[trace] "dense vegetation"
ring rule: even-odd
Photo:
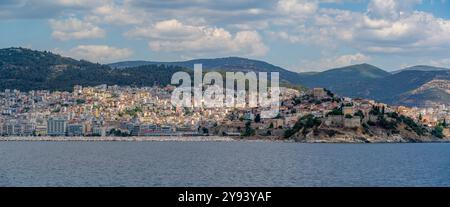
[[[408,127],[407,129],[414,131],[416,134],[422,136],[427,134],[428,132],[428,131],[425,127],[421,126],[414,121],[414,120],[409,117],[403,116],[404,115],[398,117],[397,121],[400,121],[406,124]]]
[[[291,137],[298,132],[300,132],[301,131],[303,135],[307,135],[306,134],[309,130],[314,128],[320,126],[321,122],[319,118],[314,117],[311,113],[300,118],[296,123],[292,129],[290,129],[286,130],[284,136],[285,138],[289,138]]]
[[[245,130],[242,132],[242,136],[246,137],[253,136],[256,134],[256,130],[251,127],[251,122],[249,121],[248,120],[245,124]]]
[[[198,59],[186,61],[176,62],[160,62],[138,61],[132,61],[122,62],[110,64],[111,67],[116,68],[120,68],[133,67],[145,65],[166,65],[177,66],[185,68],[193,69],[194,65],[201,63],[204,70],[212,70],[237,71],[246,72],[250,71],[261,72],[279,72],[280,78],[283,82],[288,82],[295,85],[299,84],[300,80],[298,77],[298,73],[287,70],[277,66],[275,66],[266,62],[237,57],[228,57],[226,58],[204,59]]]
[[[373,126],[377,125],[391,133],[398,133],[398,126],[402,123],[406,125],[406,130],[412,131],[413,132],[420,136],[424,136],[428,134],[429,132],[426,127],[422,126],[416,122],[411,118],[403,115],[400,115],[394,112],[388,113],[384,113],[384,110],[379,108],[374,108],[371,112],[372,115],[377,115],[378,117],[377,121],[376,123],[372,122],[368,122],[368,124]]]
[[[444,128],[448,127],[448,126],[445,120],[442,122],[441,122],[437,125],[435,127],[432,131],[431,134],[436,137],[440,138],[444,138],[445,137],[443,132],[444,130]]]
[[[326,116],[340,115],[344,115],[343,110],[342,112],[342,108],[336,108],[332,110],[333,111],[328,112]]]

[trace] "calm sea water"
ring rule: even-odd
[[[450,186],[450,144],[308,144],[257,142],[0,142],[0,186]]]

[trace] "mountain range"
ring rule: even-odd
[[[435,71],[435,67],[427,66],[420,66],[420,70],[414,70],[415,66],[401,71],[390,73],[371,65],[365,64],[361,64],[328,70],[323,72],[311,74],[300,74],[299,82],[307,87],[324,87],[338,94],[351,97],[359,97],[368,98],[390,104],[398,105],[417,106],[425,106],[435,103],[442,104],[446,104],[450,103],[450,70],[440,68]]]
[[[450,70],[447,68],[438,67],[423,65],[418,65],[416,66],[409,67],[399,70],[398,70],[391,72],[393,74],[398,73],[404,71],[443,71]]]
[[[171,62],[163,62],[141,61],[128,61],[109,64],[110,67],[118,69],[130,68],[133,67],[147,65],[166,65],[177,66],[185,68],[193,69],[194,64],[201,63],[203,68],[206,70],[214,70],[242,72],[247,72],[251,71],[260,72],[279,72],[280,79],[295,84],[299,84],[297,79],[298,73],[290,71],[274,65],[261,61],[237,57],[229,57],[227,58],[203,59],[198,59],[185,61]]]
[[[180,70],[192,73],[193,64],[202,63],[205,70],[232,71],[279,72],[281,80],[290,84],[301,85],[308,87],[324,87],[342,96],[369,98],[390,104],[414,106],[423,106],[436,103],[443,104],[450,104],[450,69],[440,68],[425,65],[410,67],[392,72],[388,72],[375,66],[367,64],[362,64],[332,69],[321,72],[298,73],[261,61],[235,57],[208,59],[202,59],[174,62],[130,61],[114,63],[107,65],[97,64],[82,60],[77,60],[52,53],[21,48],[0,49],[0,90],[9,89],[18,89],[26,91],[39,89],[58,90],[71,90],[73,86],[77,84],[89,86],[104,84],[114,85],[151,86],[155,84],[165,85],[170,83],[171,75]]]

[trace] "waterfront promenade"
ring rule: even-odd
[[[189,142],[198,141],[222,141],[220,142],[229,141],[233,141],[235,140],[229,137],[213,136],[194,136],[190,137],[184,136],[167,136],[133,137],[65,137],[61,136],[53,137],[48,136],[40,137],[26,137],[13,136],[9,137],[0,137],[0,141],[191,141]]]

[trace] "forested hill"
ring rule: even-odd
[[[112,68],[122,69],[128,67],[132,67],[157,64],[158,65],[164,65],[179,66],[185,68],[193,69],[194,64],[201,64],[205,70],[216,70],[231,71],[246,72],[250,71],[257,72],[278,72],[280,76],[281,81],[290,83],[291,84],[299,84],[300,80],[298,77],[299,74],[271,64],[263,61],[256,60],[238,57],[226,57],[224,58],[202,59],[197,59],[185,61],[171,62],[144,61],[128,61],[109,64]]]
[[[0,90],[9,89],[18,89],[24,91],[44,89],[47,90],[72,90],[74,85],[93,86],[103,84],[113,85],[152,86],[156,84],[163,85],[169,84],[173,73],[180,71],[189,71],[178,66],[148,65],[139,67],[118,69],[113,69],[106,65],[97,64],[82,60],[77,60],[65,57],[45,51],[43,52],[20,48],[8,48],[6,49],[0,49]]]

